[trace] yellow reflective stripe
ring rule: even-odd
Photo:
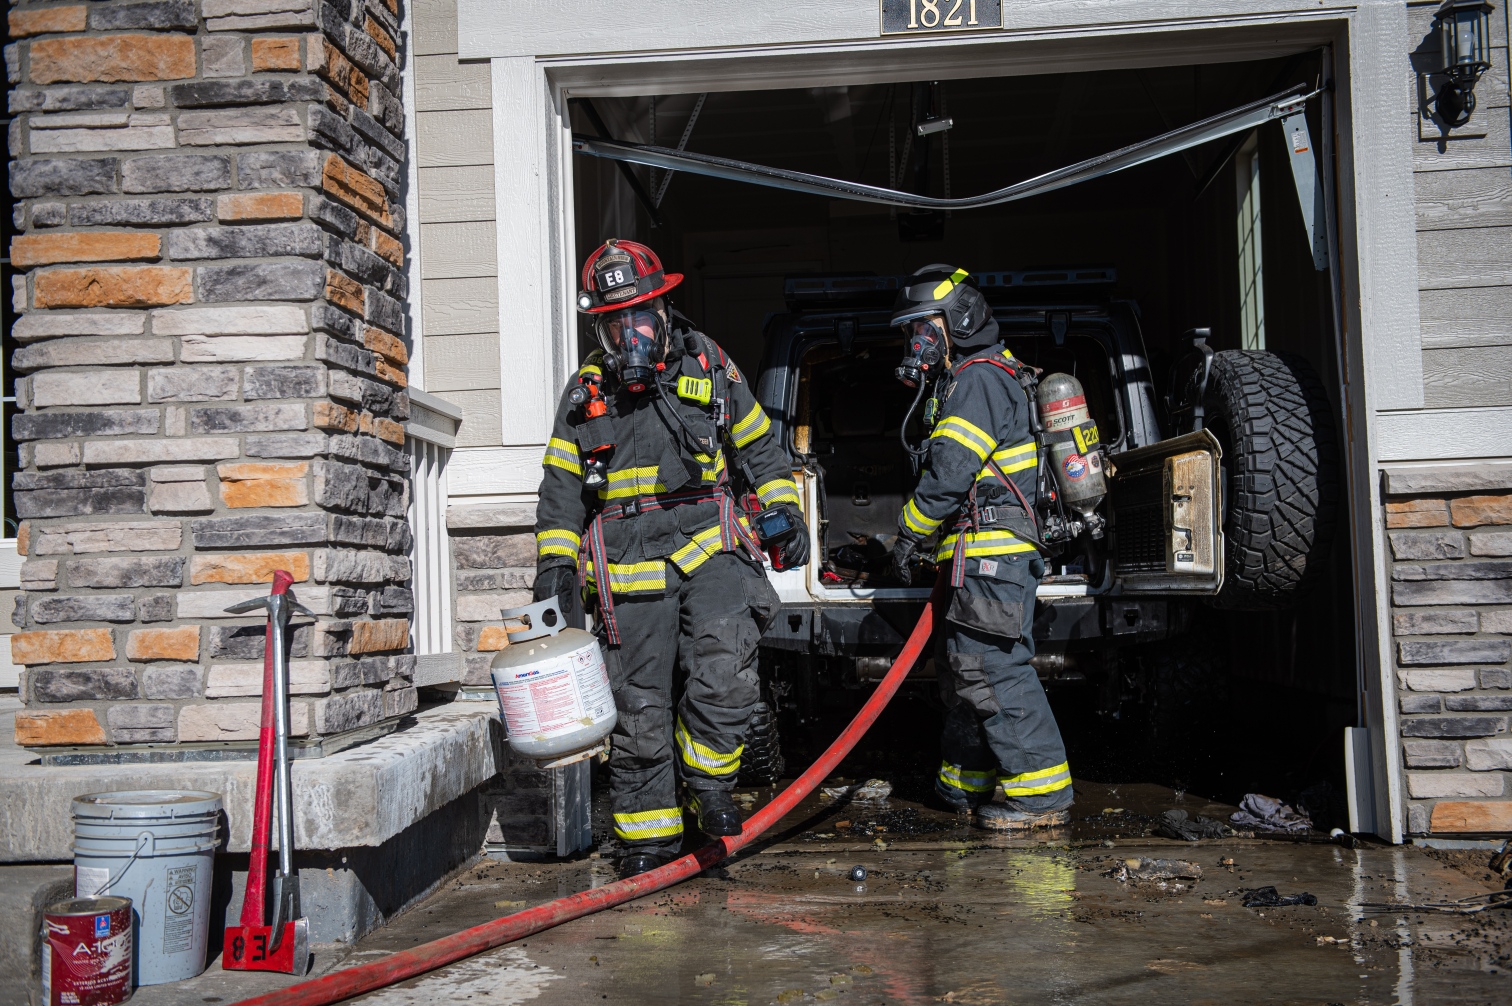
[[[665,590],[665,564],[661,559],[627,564],[608,563],[610,592],[616,594]],[[587,580],[596,584],[596,573],[594,564],[589,562],[585,576]]]
[[[979,771],[963,769],[960,765],[943,761],[938,776],[939,781],[951,787],[970,793],[980,793],[992,791],[994,787],[993,772],[989,770]]]
[[[927,535],[931,533],[942,523],[943,519],[936,520],[926,517],[918,508],[913,499],[909,499],[902,509],[902,515],[905,525],[913,532],[920,535]]]
[[[536,533],[539,556],[560,555],[577,558],[581,540],[579,535],[568,529],[548,529]]]
[[[717,524],[694,534],[688,542],[672,554],[669,558],[684,574],[691,574],[711,556],[723,550],[721,530]]]
[[[621,839],[636,840],[674,836],[682,833],[683,825],[681,809],[676,807],[629,813],[614,813],[616,835]]]
[[[679,717],[676,732],[676,741],[685,764],[710,775],[719,776],[729,775],[738,771],[744,744],[738,745],[733,752],[727,753],[718,752],[692,739]]]
[[[955,286],[968,277],[969,272],[958,268],[951,276],[936,286],[933,291],[933,299],[940,300],[949,294]]]
[[[770,421],[759,404],[755,403],[745,417],[735,424],[731,430],[731,436],[736,448],[743,448],[767,432],[770,427]]]
[[[707,378],[699,378],[683,375],[678,378],[677,387],[677,393],[680,398],[702,404],[708,404],[712,396],[712,381]]]
[[[992,459],[1005,474],[1016,472],[1036,467],[1038,462],[1037,442],[1030,441],[1014,447],[997,450],[992,455]],[[980,479],[993,477],[992,468],[984,466],[978,477]]]
[[[978,532],[967,532],[967,542],[964,552],[966,557],[986,556],[1035,551],[1035,545],[1019,539],[1010,532],[1001,530],[985,530]],[[942,539],[936,552],[935,559],[937,563],[950,560],[954,553],[954,546],[960,534],[952,533]]]
[[[722,451],[718,451],[711,460],[710,455],[700,454],[693,455],[695,461],[701,465],[713,467],[705,467],[701,473],[701,483],[717,483],[726,468],[726,462]]]
[[[958,417],[952,416],[941,421],[932,434],[932,438],[945,437],[956,441],[965,446],[978,456],[979,460],[985,461],[996,445],[995,440],[984,431],[967,421]]]
[[[666,492],[666,486],[659,481],[659,469],[655,466],[648,466],[620,470],[608,474],[606,488],[598,489],[597,494],[601,500],[607,500]]]
[[[554,437],[549,440],[543,458],[542,465],[549,465],[561,468],[573,474],[581,476],[583,471],[579,458],[577,445],[569,441]]]
[[[766,482],[757,488],[757,496],[763,507],[768,507],[780,502],[790,502],[797,505],[800,501],[795,483],[790,478],[779,478]]]
[[[1001,782],[1006,796],[1012,797],[1040,795],[1058,790],[1073,784],[1067,761],[1053,767],[1001,778]]]

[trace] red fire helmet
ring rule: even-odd
[[[586,259],[582,273],[583,289],[577,297],[577,307],[583,313],[598,314],[645,302],[666,293],[681,283],[684,276],[678,273],[664,273],[662,264],[655,252],[641,243],[619,239],[609,239]]]

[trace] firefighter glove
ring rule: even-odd
[[[919,540],[904,534],[899,534],[891,553],[892,569],[895,578],[904,586],[911,586],[913,581],[912,563],[918,548]]]
[[[558,564],[538,570],[533,586],[533,601],[537,602],[553,598],[557,599],[564,617],[574,610],[577,574],[571,566]]]
[[[810,545],[808,529],[804,521],[800,509],[794,504],[778,504],[786,510],[789,518],[794,526],[794,530],[772,551],[772,561],[773,569],[779,571],[800,567],[808,563],[810,556]]]

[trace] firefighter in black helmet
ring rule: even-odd
[[[904,506],[892,558],[894,573],[904,584],[911,583],[914,557],[925,539],[935,539],[933,560],[948,567],[954,588],[944,627],[941,690],[947,709],[936,792],[951,808],[975,812],[975,823],[991,829],[1018,830],[1066,823],[1074,794],[1064,746],[1042,686],[1029,662],[1034,652],[1032,630],[1036,589],[1043,572],[1034,513],[1039,453],[1030,422],[1031,400],[1020,380],[1024,367],[1002,344],[989,306],[963,269],[933,264],[917,271],[898,297],[891,323],[905,333],[905,357],[896,374],[906,384],[921,388],[938,407],[924,414],[933,425],[923,453],[927,462],[914,495]],[[1001,804],[991,799],[998,783],[1006,795]]]
[[[636,242],[612,239],[594,252],[584,265],[578,307],[592,323],[600,348],[590,354],[564,391],[544,458],[536,527],[538,554],[535,599],[557,596],[569,611],[582,590],[597,601],[596,631],[604,645],[619,717],[610,742],[611,808],[626,877],[662,865],[679,853],[684,823],[675,782],[682,777],[701,831],[713,836],[739,835],[743,820],[731,797],[751,713],[759,698],[756,643],[779,604],[762,568],[763,550],[778,570],[806,564],[810,546],[788,455],[770,433],[770,423],[744,376],[715,343],[667,305],[666,296],[683,278],[665,272],[654,251]],[[686,679],[674,714],[673,673],[680,668]],[[759,506],[736,507],[738,492],[757,498]]]

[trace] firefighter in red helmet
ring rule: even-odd
[[[544,457],[537,515],[537,601],[555,596],[569,610],[581,591],[596,604],[595,630],[604,645],[618,712],[610,753],[611,802],[623,876],[660,866],[678,854],[684,831],[677,782],[681,777],[700,830],[711,836],[738,835],[744,822],[732,798],[750,715],[759,698],[756,643],[779,605],[762,567],[763,551],[777,570],[804,565],[810,548],[788,454],[775,437],[748,381],[714,341],[669,307],[666,297],[684,278],[665,271],[654,251],[638,242],[611,239],[588,256],[577,307],[590,320],[598,344],[563,392]],[[674,673],[680,668],[684,682],[674,707]],[[736,504],[753,496],[756,506]]]

